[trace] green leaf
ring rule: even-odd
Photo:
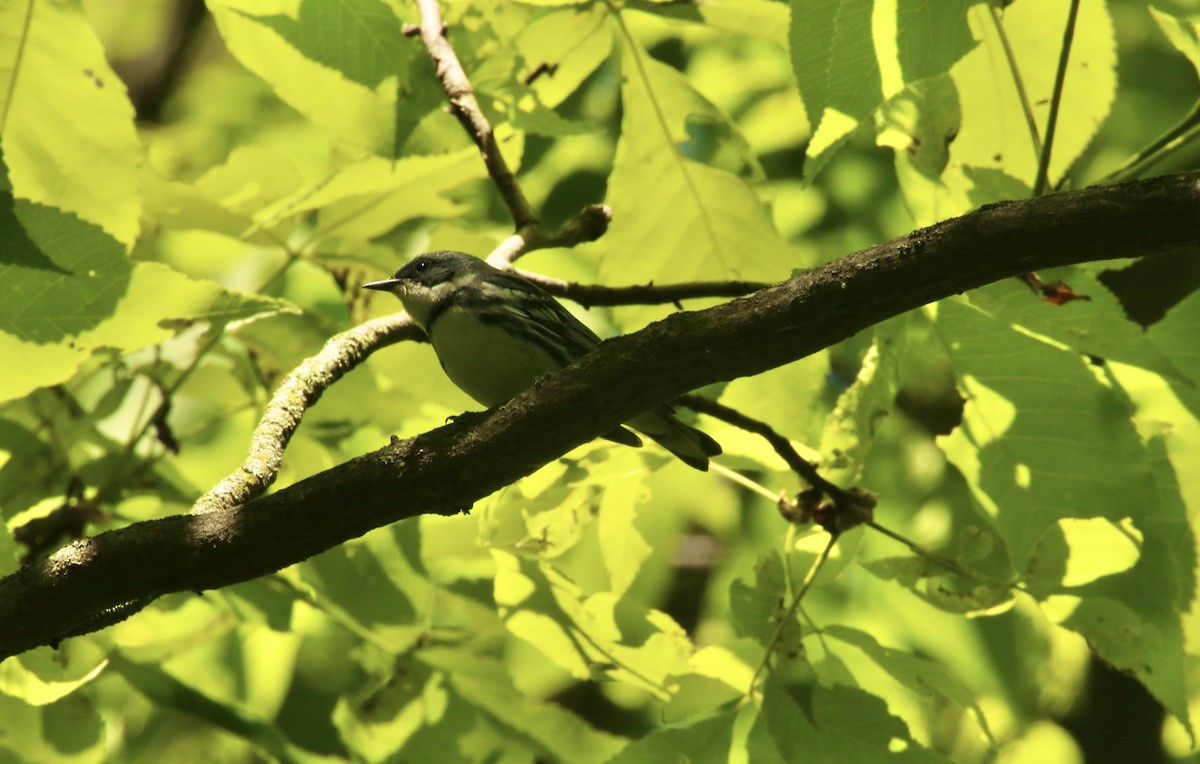
[[[458,735],[467,734],[475,720],[470,707],[456,699],[446,686],[446,677],[418,660],[406,657],[396,662],[393,675],[362,687],[354,696],[341,696],[333,713],[333,721],[346,745],[366,761],[383,761],[407,751],[407,745],[417,733],[453,728]]]
[[[111,743],[106,734],[109,727],[102,710],[80,693],[46,706],[35,706],[18,699],[0,694],[0,718],[4,719],[5,735],[0,744],[0,758],[7,764],[15,764],[34,761],[56,761],[64,759],[67,751],[72,761],[103,761],[111,756]],[[121,710],[128,710],[127,704]]]
[[[1136,677],[1192,735],[1188,711],[1183,624],[1180,616],[1191,606],[1196,584],[1195,539],[1174,470],[1168,457],[1163,437],[1152,438],[1149,448],[1158,489],[1156,502],[1133,518],[1142,536],[1133,568],[1062,592],[1084,598],[1061,623],[1083,635],[1097,655],[1115,667]]]
[[[797,442],[809,442],[813,440],[813,430],[818,414],[820,397],[824,394],[829,367],[829,355],[827,351],[820,351],[800,360],[755,376],[739,378],[727,385],[721,395],[720,402],[747,415],[771,423],[777,431]]]
[[[903,81],[909,83],[944,74],[975,45],[967,21],[967,11],[975,2],[971,0],[954,0],[933,5],[923,0],[897,0],[896,16],[897,54]]]
[[[1164,318],[1150,327],[1147,333],[1147,343],[1169,355],[1171,363],[1191,384],[1182,386],[1194,389],[1200,385],[1200,349],[1193,340],[1200,329],[1200,293],[1194,293],[1190,297],[1169,310]],[[1200,416],[1200,409],[1191,405],[1192,412]]]
[[[402,553],[395,546],[388,531],[384,529],[370,534],[361,541],[337,547],[309,560],[298,569],[300,581],[311,588],[320,606],[338,619],[348,619],[370,632],[397,653],[412,646],[426,630],[423,615],[417,608],[428,601],[428,583],[410,568]],[[416,597],[409,597],[401,586],[410,589]]]
[[[966,212],[974,206],[968,194],[970,189],[960,173],[951,172],[946,178],[951,146],[961,129],[961,116],[957,91],[950,76],[944,74],[914,83],[884,104],[879,113],[876,143],[894,148],[896,171],[906,205],[915,225],[924,226]]]
[[[691,3],[657,2],[651,1],[633,5],[639,10],[670,18],[701,23],[711,28],[746,36],[764,37],[782,48],[788,46],[787,33],[789,14],[787,6],[774,0],[721,0],[717,2]]]
[[[1179,490],[1159,446],[1153,459],[1124,413],[1128,403],[1112,385],[1105,386],[1076,356],[1007,328],[978,311],[948,301],[939,308],[939,325],[969,398],[962,429],[946,440],[948,454],[965,470],[977,496],[992,510],[1018,569],[1029,571],[1031,589],[1042,596],[1061,593],[1083,598],[1063,624],[1083,634],[1095,651],[1109,662],[1134,674],[1178,718],[1187,722],[1182,677],[1183,645],[1178,613],[1188,605],[1194,588],[1195,558]],[[1067,518],[1099,517],[1115,523],[1129,517],[1144,539],[1133,569],[1103,577],[1081,587],[1065,587],[1067,574],[1089,573],[1076,559],[1067,567],[1071,539],[1056,525]],[[1085,535],[1074,543],[1091,543]]]
[[[1001,22],[1008,46],[1015,56],[1016,72],[1009,66],[1004,43],[988,8],[980,4],[973,9],[973,27],[984,43],[964,57],[951,71],[961,100],[962,128],[950,149],[953,167],[1000,170],[1031,187],[1036,174],[1037,154],[1016,87],[997,86],[1020,78],[1040,139],[1045,136],[1050,103],[1069,5],[1020,0],[1004,8]],[[1116,89],[1116,54],[1112,24],[1106,3],[1081,3],[1070,54],[1049,169],[1050,185],[1056,184],[1089,145],[1112,106]]]
[[[809,175],[816,173],[828,157],[828,153],[847,137],[883,100],[882,82],[871,30],[872,1],[868,0],[823,0],[819,2],[791,0],[790,48],[793,67],[812,131],[812,139],[807,150]]]
[[[1032,338],[982,311],[955,300],[940,303],[936,327],[944,340],[967,402],[962,426],[940,444],[965,476],[979,502],[993,515],[1017,570],[1025,571],[1040,539],[1059,519],[1071,517],[1102,517],[1114,521],[1153,510],[1156,492],[1146,451],[1129,417],[1129,406],[1125,398],[1095,377],[1080,356]]]
[[[29,341],[45,344],[57,342],[95,327],[115,312],[121,295],[128,290],[132,267],[121,244],[98,227],[57,209],[7,197],[0,197],[0,238],[8,243],[0,273],[8,296],[0,305],[0,330]]]
[[[854,381],[839,398],[833,410],[826,419],[819,450],[831,461],[825,470],[825,477],[843,485],[853,485],[859,482],[868,457],[876,441],[876,431],[881,420],[891,413],[899,386],[898,378],[900,358],[903,352],[904,319],[877,329],[877,340],[866,353]]]
[[[612,283],[646,282],[665,283],[696,280],[732,278],[773,280],[795,262],[786,244],[774,230],[765,207],[752,189],[734,174],[694,162],[684,151],[704,150],[689,132],[688,119],[699,113],[707,120],[720,120],[721,116],[705,103],[676,71],[655,61],[632,40],[627,40],[623,60],[624,84],[622,88],[624,111],[621,134],[607,196],[615,217],[604,242],[606,254],[602,262],[602,276]],[[622,322],[641,323],[650,312],[642,309],[621,311]],[[741,139],[730,132],[734,154]]]
[[[278,760],[301,762],[318,762],[320,758],[294,746],[280,730],[268,720],[239,704],[214,699],[173,676],[158,665],[137,663],[116,652],[111,658],[113,670],[138,691],[161,707],[169,708],[188,714],[241,737],[250,742],[262,752]]]
[[[487,717],[539,751],[549,760],[600,764],[608,760],[626,745],[625,739],[593,728],[584,721],[555,705],[530,700],[516,690],[503,665],[498,661],[468,656],[458,651],[426,650],[420,654],[420,660],[447,671],[449,684],[480,714]]]
[[[913,740],[904,722],[888,713],[885,701],[856,688],[844,687],[789,687],[772,677],[766,684],[758,724],[765,727],[783,760],[834,764],[845,762],[947,762],[945,758],[925,748]]]
[[[356,0],[352,2],[338,2],[331,0],[301,0],[296,18],[281,14],[255,17],[258,22],[272,29],[307,58],[343,73],[351,80],[370,88],[376,88],[383,80],[401,70],[404,50],[418,46],[401,33],[400,22],[392,8],[380,0]]]
[[[577,679],[591,678],[596,673],[633,685],[664,699],[668,696],[667,677],[686,672],[688,659],[694,647],[686,634],[666,615],[605,593],[585,597],[579,587],[547,563],[535,563],[493,548],[492,553],[496,560],[495,599],[509,631],[537,647],[551,661]]]
[[[314,236],[323,239],[338,238],[356,241],[368,240],[385,234],[404,222],[422,217],[447,218],[463,214],[464,206],[448,197],[448,192],[469,181],[486,177],[486,170],[475,149],[471,148],[435,156],[410,156],[393,162],[380,157],[367,157],[342,167],[327,178],[280,202],[272,216],[272,220],[292,218],[316,210],[319,214]],[[519,156],[519,139],[501,130],[499,137],[507,158],[515,153]]]
[[[138,235],[140,207],[138,169],[144,155],[134,128],[134,112],[121,81],[108,65],[104,51],[78,1],[57,2],[6,3],[0,14],[0,119],[0,148],[15,197],[62,209],[96,225],[127,248]]]
[[[266,230],[255,230],[255,220],[251,216],[232,211],[213,199],[207,197],[194,185],[178,181],[167,181],[150,170],[142,174],[143,189],[146,195],[146,214],[163,229],[174,232],[196,230],[210,231],[235,239],[243,240],[249,244],[276,246],[279,242]]]
[[[724,764],[730,760],[730,750],[733,739],[733,728],[738,716],[738,711],[734,710],[710,717],[656,730],[631,744],[609,761],[609,764],[676,764],[680,762],[691,764]]]
[[[904,651],[883,647],[871,635],[854,628],[833,624],[822,629],[825,635],[854,646],[861,650],[879,666],[904,685],[920,695],[943,698],[963,710],[972,712],[989,740],[994,740],[983,713],[973,692],[942,666],[928,659]]]
[[[1185,55],[1196,69],[1200,73],[1200,12],[1195,12],[1188,14],[1173,15],[1161,9],[1152,6],[1147,9],[1166,37],[1175,48]]]
[[[591,677],[590,658],[584,646],[567,626],[570,620],[562,613],[551,588],[552,582],[538,572],[535,564],[508,553],[492,549],[492,555],[496,562],[496,573],[494,581],[494,598],[507,627],[513,634],[533,644],[555,664],[574,678],[582,680]],[[556,582],[560,587],[570,587],[568,582],[561,578]],[[567,596],[578,597],[579,591],[569,588]]]
[[[552,107],[557,106],[578,90],[581,84],[612,54],[612,32],[607,21],[608,13],[603,5],[589,2],[583,5],[542,15],[530,22],[517,40],[518,49],[525,62],[520,76],[523,82],[529,82],[543,104]]]
[[[606,570],[609,577],[611,591],[618,596],[624,595],[632,584],[643,562],[650,557],[652,550],[635,525],[638,506],[645,498],[645,486],[639,475],[608,483],[601,499],[598,522],[598,536]]]
[[[1188,695],[1185,683],[1183,632],[1177,615],[1147,621],[1143,614],[1118,601],[1100,597],[1087,597],[1079,604],[1061,624],[1083,635],[1097,655],[1118,669],[1136,677],[1166,709],[1192,733],[1188,715]]]
[[[95,226],[55,209],[19,200],[9,205],[0,204],[0,237],[11,243],[0,270],[8,298],[0,302],[0,345],[29,359],[17,372],[5,376],[0,391],[0,400],[17,397],[34,389],[65,380],[92,351],[103,346],[130,351],[174,336],[172,324],[202,320],[218,325],[291,308],[283,301],[234,293],[214,283],[194,281],[158,263],[130,263],[121,244]]]
[[[884,103],[912,83],[943,74],[974,45],[964,16],[970,0],[934,5],[918,0],[897,0],[894,13],[880,12],[872,0],[852,0],[848,2],[793,0],[790,39],[793,68],[813,133],[808,149],[807,174],[816,174],[840,144]]]
[[[881,558],[862,562],[863,567],[879,578],[896,582],[932,605],[948,612],[966,614],[977,614],[994,611],[1010,606],[1014,597],[1013,591],[1007,586],[993,585],[949,574],[943,566],[926,558],[905,556]]]
[[[730,585],[730,619],[740,634],[754,638],[764,646],[768,644],[776,626],[786,609],[787,586],[782,561],[778,553],[772,551],[763,553],[755,565],[755,579],[753,583],[737,578]],[[799,629],[797,624],[792,630],[794,638],[799,639]]]
[[[69,695],[99,676],[108,664],[101,654],[86,641],[71,644],[71,648],[62,652],[45,647],[39,648],[0,662],[0,692],[35,706],[43,706],[57,701]]]
[[[215,0],[209,7],[227,47],[241,63],[271,85],[278,96],[313,122],[344,142],[386,157],[396,157],[422,117],[442,102],[443,96],[430,61],[419,41],[400,35],[400,21],[389,6],[375,0],[346,3],[333,0],[304,0],[295,19],[282,15],[257,16],[263,9],[258,3],[241,0]],[[347,29],[370,29],[370,33],[357,36],[352,46],[342,36]]]
[[[1184,338],[1200,330],[1200,299],[1195,296],[1170,311],[1171,324],[1164,328],[1157,324],[1148,331],[1127,318],[1121,305],[1105,285],[1096,279],[1087,268],[1078,267],[1041,272],[1039,277],[1048,282],[1063,280],[1076,294],[1088,296],[1088,300],[1077,300],[1062,306],[1055,306],[1034,297],[1028,287],[1015,279],[1008,279],[971,292],[969,296],[973,304],[1001,319],[1095,357],[1138,366],[1179,382],[1200,385],[1200,364],[1187,362],[1188,356],[1200,357]]]

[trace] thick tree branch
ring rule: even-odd
[[[636,333],[606,342],[580,363],[545,379],[507,405],[376,451],[235,509],[149,521],[80,541],[0,581],[0,657],[51,643],[104,622],[104,611],[174,592],[220,587],[276,571],[382,525],[424,513],[452,514],[651,406],[702,385],[758,373],[808,355],[886,319],[938,299],[1023,272],[1101,259],[1200,253],[1194,226],[1200,217],[1200,174],[1186,174],[991,206],[830,263],[739,300],[699,312],[675,314]]]

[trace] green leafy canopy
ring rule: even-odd
[[[1084,265],[1038,275],[1067,285],[1047,301],[1016,280],[992,284],[897,317],[794,363],[699,391],[777,432],[836,485],[877,495],[875,522],[838,537],[782,519],[778,502],[808,487],[763,437],[710,416],[681,415],[720,441],[725,453],[701,476],[652,446],[584,445],[454,517],[424,515],[370,533],[273,575],[209,592],[163,596],[123,622],[0,662],[0,761],[116,761],[201,760],[518,762],[1079,761],[1113,745],[1089,735],[1105,707],[1148,722],[1133,761],[1195,756],[1197,559],[1192,519],[1200,509],[1200,282],[1194,256]],[[457,249],[485,257],[513,234],[512,200],[477,146],[459,90],[452,105],[418,27],[426,0],[213,0],[200,4],[0,0],[0,575],[83,535],[183,513],[227,475],[257,474],[280,488],[442,423],[474,405],[446,380],[427,344],[395,343],[307,399],[283,380],[334,336],[397,308],[358,289],[423,250]],[[1030,197],[1041,171],[1053,191],[1187,168],[1196,162],[1200,14],[1190,2],[829,0],[545,1],[440,3],[445,30],[503,158],[546,232],[556,230],[587,205],[607,205],[612,225],[595,242],[529,253],[519,267],[571,282],[619,286],[738,280],[771,282],[992,202]],[[602,337],[636,330],[679,309],[669,302],[577,311]],[[294,423],[259,419],[273,395],[304,416],[276,474],[259,449]]]

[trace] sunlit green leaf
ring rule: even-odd
[[[948,760],[922,746],[912,739],[906,725],[898,718],[889,714],[885,702],[858,689],[846,687],[788,687],[777,681],[767,683],[759,724],[764,725],[784,761],[841,762],[849,761],[864,762],[944,762]]]
[[[1200,72],[1200,9],[1193,9],[1193,13],[1189,15],[1172,15],[1162,9],[1151,6],[1148,10],[1164,34],[1174,47],[1186,56]]]
[[[581,4],[585,7],[575,7],[541,16],[533,20],[522,32],[517,42],[520,51],[525,60],[524,81],[531,85],[545,104],[552,107],[556,106],[577,90],[582,82],[610,55],[612,47],[612,33],[606,18],[608,13],[602,5],[591,3]]]
[[[783,48],[787,46],[788,8],[781,3],[770,0],[718,0],[720,1],[691,4],[664,2],[665,3],[648,2],[637,7],[666,17],[702,23],[712,28],[743,35],[765,37]]]
[[[681,629],[665,615],[603,593],[584,598],[579,588],[547,564],[538,565],[493,549],[497,564],[496,599],[509,630],[537,647],[551,660],[577,678],[583,679],[597,672],[637,685],[648,691],[666,697],[666,677],[685,671],[692,645]]]
[[[84,643],[69,651],[64,660],[48,648],[41,648],[0,663],[0,693],[20,699],[34,706],[43,706],[63,698],[94,679],[104,670],[107,662],[89,645]]]
[[[867,456],[874,444],[876,430],[882,420],[892,409],[898,388],[897,374],[902,347],[899,343],[885,342],[871,346],[864,358],[855,380],[839,398],[837,404],[826,420],[820,444],[821,451],[831,462],[827,469],[841,475],[847,484],[854,484],[860,477]],[[902,337],[902,322],[897,322],[885,331],[888,337]]]
[[[1149,332],[1126,318],[1123,308],[1111,292],[1085,268],[1070,268],[1039,273],[1046,282],[1061,280],[1075,292],[1088,298],[1057,307],[1036,298],[1026,286],[1013,279],[998,282],[970,294],[972,303],[994,315],[1035,333],[1052,339],[1095,358],[1139,366],[1171,379],[1192,384],[1199,382],[1193,371],[1185,371],[1183,366],[1200,367],[1187,362],[1187,357],[1194,354],[1194,344],[1182,341],[1182,337],[1200,329],[1200,311],[1191,306],[1200,303],[1195,297],[1171,311],[1171,324],[1165,328],[1156,324]]]
[[[123,84],[106,61],[105,54],[78,2],[6,3],[0,11],[0,136],[0,145],[14,196],[20,199],[58,208],[98,226],[128,249],[138,233],[140,208],[138,171],[143,151],[134,130],[134,114]]]
[[[671,282],[718,278],[775,279],[787,270],[792,258],[785,243],[773,229],[767,211],[752,189],[735,175],[690,160],[682,147],[690,138],[685,125],[698,100],[678,74],[651,59],[632,43],[625,45],[622,134],[607,194],[615,219],[604,241],[607,252],[601,271],[614,283]]]
[[[29,361],[17,374],[6,375],[1,397],[16,397],[38,387],[62,381],[97,347],[132,350],[171,337],[174,329],[169,322],[208,321],[221,324],[287,308],[281,301],[232,293],[213,283],[194,281],[157,263],[131,263],[120,244],[95,226],[57,210],[18,200],[9,207],[0,208],[0,231],[11,247],[0,266],[9,296],[0,308],[0,338],[14,350],[17,346]]]
[[[604,493],[599,512],[599,537],[612,592],[618,595],[624,594],[632,583],[644,561],[649,557],[651,550],[635,525],[638,507],[644,498],[642,481],[637,479],[628,479],[609,485]]]
[[[1050,103],[1062,45],[1068,6],[1026,0],[1013,3],[995,15],[985,5],[977,5],[971,10],[972,29],[984,42],[964,57],[951,71],[961,99],[962,128],[951,147],[952,162],[963,168],[999,169],[1032,187],[1039,153],[1033,147],[1044,142]],[[1092,141],[1113,103],[1116,80],[1112,22],[1105,2],[1082,2],[1073,38],[1049,168],[1049,183],[1055,184]],[[1036,139],[1026,117],[1026,107],[1032,114]],[[1026,98],[1024,105],[1018,93],[1018,78]],[[1005,49],[1013,51],[1011,64]]]
[[[624,739],[592,728],[583,721],[552,704],[535,702],[512,690],[509,678],[500,663],[468,658],[458,654],[436,651],[424,651],[422,660],[450,671],[450,683],[476,710],[507,728],[552,759],[562,761],[605,762],[625,745]]]
[[[1018,571],[1024,569],[1042,535],[1059,519],[1066,517],[1104,517],[1115,521],[1153,510],[1155,489],[1146,452],[1132,424],[1126,401],[1088,370],[1086,359],[1024,335],[980,310],[948,300],[939,306],[938,331],[945,340],[963,393],[967,398],[963,426],[942,443],[948,454],[966,476],[976,496],[994,516]]]
[[[769,552],[761,556],[755,567],[755,582],[751,583],[740,579],[732,582],[730,592],[730,618],[741,634],[752,637],[765,646],[769,643],[789,603],[784,600],[787,595],[787,584],[781,559],[777,553]],[[788,643],[798,642],[799,632],[798,624],[788,622],[785,626]]]
[[[965,711],[971,712],[987,735],[991,737],[984,714],[971,690],[947,671],[944,667],[926,658],[903,651],[881,646],[870,634],[841,625],[831,625],[822,632],[828,636],[855,646],[865,653],[882,668],[910,689],[921,694],[935,695],[946,699]]]
[[[245,66],[272,85],[279,97],[340,140],[383,156],[396,157],[420,119],[444,99],[427,56],[416,41],[400,35],[401,22],[387,4],[370,0],[353,3],[304,0],[295,18],[287,15],[258,15],[265,9],[254,2],[215,2],[209,7],[228,48]],[[359,31],[358,39],[369,44],[346,46],[341,35],[352,29]]]
[[[630,745],[610,760],[610,764],[667,764],[671,762],[686,761],[692,764],[722,764],[729,761],[733,724],[737,716],[736,712],[726,712],[719,715],[699,720],[676,727],[669,727],[653,732]]]

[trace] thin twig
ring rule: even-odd
[[[813,521],[835,536],[858,525],[872,522],[877,499],[875,494],[856,486],[845,490],[821,476],[815,465],[802,457],[788,439],[767,424],[702,396],[686,395],[675,399],[677,403],[763,437],[795,472],[808,482],[811,488],[801,491],[793,502],[785,496],[777,497],[777,508],[784,519],[791,523],[805,523]]]
[[[1033,197],[1037,198],[1045,194],[1048,181],[1048,169],[1051,156],[1061,99],[1079,7],[1079,0],[1072,0],[1070,7],[1051,100],[1045,135],[1033,190]]]
[[[731,481],[740,485],[750,491],[772,502],[777,502],[781,500],[781,496],[770,489],[742,474],[728,468],[714,461],[709,464],[713,473],[720,475]],[[789,525],[789,529],[794,526]]]
[[[516,268],[515,272],[554,295],[570,299],[585,307],[601,306],[674,304],[687,299],[719,297],[740,297],[767,287],[768,283],[745,281],[723,281],[697,282],[663,285],[648,284],[614,287],[573,283],[522,270]]]
[[[599,203],[586,206],[560,230],[552,234],[544,234],[539,220],[535,226],[526,226],[524,231],[519,230],[496,247],[486,260],[498,269],[513,270],[513,263],[521,256],[533,250],[555,247],[571,248],[581,243],[599,239],[606,231],[612,217],[612,209]],[[538,235],[530,235],[535,227]]]
[[[834,499],[849,499],[849,493],[826,479],[820,474],[816,466],[803,458],[789,440],[766,423],[748,416],[734,409],[702,396],[692,394],[683,396],[675,401],[679,404],[763,437],[792,470],[802,477],[808,484]]]

